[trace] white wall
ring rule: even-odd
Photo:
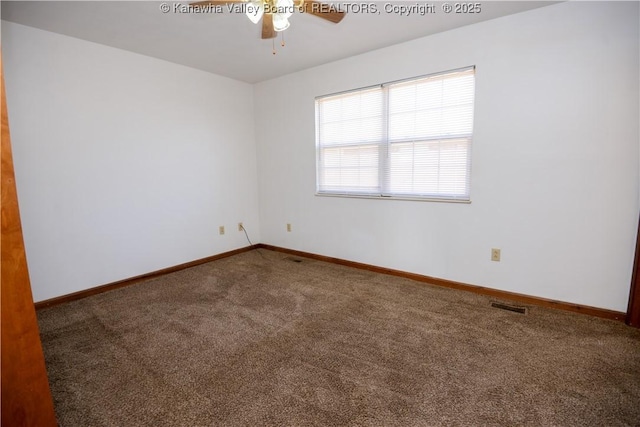
[[[237,223],[242,220],[256,242],[260,240],[258,209],[256,152],[253,122],[253,97],[251,85],[144,56],[3,21],[2,42],[8,105],[21,216],[34,297],[39,301],[186,262],[248,245],[243,233],[237,232]],[[218,225],[226,225],[226,235],[218,235]]]
[[[570,2],[551,6],[427,37],[257,84],[254,92],[258,150],[262,242],[492,288],[626,312],[638,216],[639,86],[638,3]],[[470,65],[477,66],[475,130],[472,157],[471,204],[315,197],[314,96]],[[489,261],[491,247],[502,248],[502,262]],[[291,234],[285,231],[287,221],[294,225]]]
[[[639,60],[638,3],[572,2],[564,3],[427,37],[251,86],[247,84],[143,56],[3,21],[2,43],[11,130],[24,233],[35,301],[39,301],[245,246],[235,223],[243,220],[253,240],[477,285],[621,311],[626,310],[639,204]],[[459,204],[315,197],[314,96],[469,65],[477,66],[475,134],[473,152],[471,205]],[[502,248],[502,262],[489,262],[490,247]],[[225,224],[228,233],[219,237],[216,227]],[[285,223],[292,222],[294,232],[286,233]]]

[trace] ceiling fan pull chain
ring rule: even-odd
[[[284,33],[284,32],[279,33],[281,34],[281,46],[283,47],[285,46]]]
[[[275,42],[275,38],[272,38],[272,54],[275,55],[276,55]]]

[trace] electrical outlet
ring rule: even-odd
[[[491,260],[494,261],[499,262],[501,257],[501,250],[496,248],[492,248],[491,251]]]
[[[238,224],[238,231],[243,231],[243,224],[244,223],[240,222]]]
[[[223,226],[219,226],[219,233],[220,235],[224,235],[225,233],[225,227]]]
[[[286,226],[287,232],[291,232],[292,230],[291,224],[289,223],[287,223]]]

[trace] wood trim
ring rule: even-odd
[[[1,272],[0,307],[1,385],[1,413],[0,424],[8,426],[53,426],[57,425],[46,369],[33,302],[23,238],[15,178],[4,84],[4,78],[0,51],[1,131],[1,170],[0,174],[1,212],[1,253],[0,268]]]
[[[36,310],[42,309],[69,302],[116,289],[132,285],[140,282],[202,264],[235,255],[255,249],[258,245],[253,245],[196,260],[151,272],[103,285],[45,300],[35,303]]]
[[[289,254],[318,260],[379,273],[405,278],[448,288],[466,291],[510,301],[567,311],[613,320],[626,321],[626,314],[622,312],[570,303],[489,288],[480,286],[467,284],[393,269],[336,258],[264,244],[256,244],[257,247]]]
[[[640,249],[640,220],[639,223],[638,233],[636,237],[636,249],[630,289],[626,323],[631,326],[638,328],[640,328]]]
[[[37,310],[61,304],[134,284],[146,280],[198,265],[252,250],[261,248],[288,254],[375,272],[409,279],[438,286],[470,292],[510,301],[567,311],[618,321],[626,321],[626,314],[622,312],[570,303],[505,291],[443,279],[362,263],[296,250],[265,244],[259,243],[253,245],[152,272],[96,287],[34,303]]]

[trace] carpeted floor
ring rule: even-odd
[[[257,425],[326,426],[640,426],[640,331],[614,321],[534,307],[524,315],[490,307],[490,298],[308,259],[295,263],[290,256],[260,249],[223,259],[127,287],[37,312],[58,421],[61,426],[215,426]]]

